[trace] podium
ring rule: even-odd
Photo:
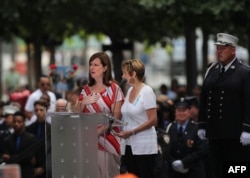
[[[0,178],[21,178],[21,170],[19,165],[17,164],[9,164],[7,165],[0,165]]]
[[[47,154],[47,165],[51,165],[51,173],[53,178],[98,178],[98,140],[97,129],[98,125],[103,125],[109,126],[112,122],[112,126],[121,126],[125,124],[120,121],[110,117],[106,114],[74,113],[62,113],[58,112],[51,115],[51,133],[46,133],[47,135],[50,134],[51,144],[51,153]]]

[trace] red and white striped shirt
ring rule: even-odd
[[[105,88],[104,90],[98,93],[95,93],[100,96],[96,103],[88,104],[84,106],[83,111],[85,113],[112,113],[111,107],[115,102],[122,101],[124,100],[124,96],[122,91],[120,87],[114,82],[112,82],[110,86]],[[120,138],[111,133],[113,132],[117,133],[120,131],[118,127],[112,127],[112,132],[108,133],[110,134],[100,135],[98,139],[98,146],[100,150],[103,150],[112,153],[116,155],[120,155]],[[79,97],[79,101],[85,99],[83,98],[92,94],[91,89],[87,84],[83,88]]]

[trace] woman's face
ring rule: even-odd
[[[95,58],[94,60],[90,62],[89,70],[91,77],[95,79],[95,80],[100,79],[102,79],[104,75],[104,73],[107,69],[107,67],[102,65],[101,60],[99,58]]]
[[[126,79],[128,84],[133,84],[134,82],[134,78],[129,74],[127,69],[125,68],[123,68],[122,71],[123,75],[122,76],[123,79]]]

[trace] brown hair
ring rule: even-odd
[[[105,67],[106,65],[107,69],[104,73],[103,79],[103,83],[107,86],[110,86],[110,81],[114,80],[113,79],[112,74],[111,64],[109,56],[104,52],[98,52],[94,54],[90,57],[89,64],[90,66],[90,64],[94,59],[99,58],[101,62],[104,67]],[[90,72],[89,70],[89,86],[93,86],[95,82],[94,78],[91,77]]]
[[[35,101],[34,104],[34,108],[37,104],[38,105],[45,107],[47,109],[48,109],[47,104],[45,101],[38,99],[40,100]]]
[[[135,73],[136,71],[136,75],[138,79],[138,80],[144,82],[145,80],[145,75],[144,77],[145,71],[145,67],[142,61],[138,59],[131,59],[123,61],[122,65],[122,69],[126,69],[131,77],[134,71]]]

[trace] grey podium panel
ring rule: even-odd
[[[97,129],[97,125],[101,123],[101,124],[108,123],[108,118],[101,114],[88,114],[60,113],[52,115],[51,130],[51,142],[52,172],[52,178],[98,178],[98,144]]]

